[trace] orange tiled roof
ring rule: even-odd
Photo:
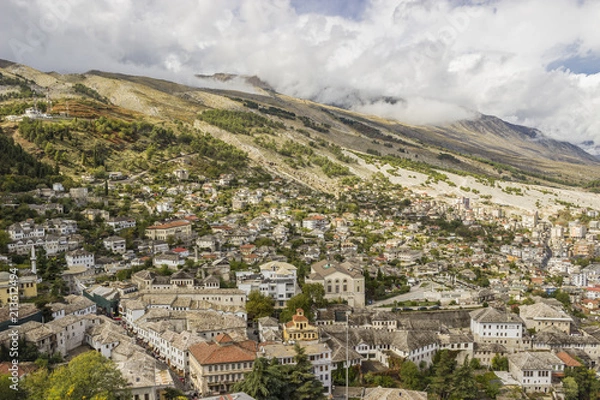
[[[247,340],[240,342],[228,342],[219,344],[215,342],[204,342],[198,343],[190,347],[189,350],[193,357],[202,365],[229,363],[254,361],[256,359],[257,343],[251,340]]]
[[[555,355],[564,362],[566,367],[577,367],[582,366],[582,364],[567,353],[563,351],[560,352]]]
[[[174,221],[170,222],[160,225],[155,225],[147,227],[147,229],[155,230],[158,229],[165,229],[177,227],[186,226],[190,224],[190,222],[188,221],[181,220],[179,221]]]

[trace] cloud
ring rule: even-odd
[[[596,32],[596,18],[600,13],[600,1],[553,0],[551,7],[546,0],[371,0],[333,1],[325,7],[318,1],[280,0],[183,0],[171,2],[157,0],[141,3],[131,0],[67,0],[59,2],[47,0],[9,0],[2,3],[0,15],[0,57],[19,61],[43,70],[78,72],[94,69],[153,76],[190,84],[199,84],[195,74],[232,73],[258,76],[284,94],[349,106],[354,109],[414,123],[440,123],[471,116],[470,110],[499,116],[512,122],[536,127],[552,137],[577,143],[586,140],[600,141],[600,114],[594,112],[600,104],[600,76],[596,63],[600,56],[600,37]],[[380,100],[385,97],[403,99],[395,104]]]

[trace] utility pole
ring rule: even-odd
[[[349,398],[348,389],[349,391],[349,311],[346,311],[347,334],[346,335],[346,385],[345,396],[346,400],[350,399]]]

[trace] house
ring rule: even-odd
[[[106,224],[113,228],[114,232],[118,232],[121,230],[131,228],[136,228],[136,220],[131,217],[120,216],[118,217],[110,218],[106,217]]]
[[[19,274],[19,276],[3,271],[0,274],[0,305],[14,304],[18,304],[20,299],[31,298],[37,296],[37,283],[38,277],[34,274]]]
[[[251,291],[258,290],[261,294],[270,296],[275,302],[276,307],[285,307],[288,300],[300,292],[296,276],[297,269],[294,265],[283,262],[273,261],[263,264],[259,268],[261,273],[258,275],[236,272],[237,287],[245,292],[248,296]]]
[[[106,249],[115,253],[124,254],[126,251],[126,241],[124,238],[117,236],[111,236],[103,240],[103,244]]]
[[[178,254],[171,252],[167,252],[162,254],[156,255],[153,259],[153,265],[156,267],[160,267],[164,265],[173,270],[177,270],[185,264],[185,259],[181,258]]]
[[[189,239],[192,235],[192,227],[190,222],[185,220],[178,220],[156,225],[147,227],[145,233],[147,238],[154,240],[166,240],[170,237],[177,239]]]
[[[227,334],[221,334],[213,341],[194,344],[189,348],[190,358],[190,377],[192,386],[203,396],[230,392],[235,383],[244,379],[244,375],[252,370],[257,351],[257,343],[250,340],[236,342]]]
[[[316,283],[320,284],[325,288],[325,299],[339,299],[346,300],[350,306],[357,308],[365,308],[365,281],[362,269],[353,263],[347,262],[342,263],[331,260],[322,260],[311,265],[311,273],[305,280],[306,283]]]
[[[548,351],[540,352],[530,352],[526,351],[508,355],[509,367],[509,373],[523,388],[524,392],[541,392],[545,393],[549,392],[552,386],[552,380],[553,374],[564,372],[564,362],[554,354]]]
[[[475,310],[470,313],[471,321],[470,325],[474,340],[478,343],[485,343],[502,344],[519,347],[523,347],[524,327],[524,321],[517,315],[508,311],[501,311],[491,307]]]
[[[540,302],[530,305],[526,305],[520,306],[520,315],[528,329],[535,329],[536,331],[540,331],[548,327],[555,327],[570,335],[571,331],[571,324],[573,323],[573,319],[563,310],[545,303]]]
[[[52,313],[53,321],[70,315],[81,316],[90,314],[95,315],[97,310],[97,307],[95,303],[86,297],[75,295],[68,295],[64,297],[64,302],[51,303],[47,305],[50,309]]]
[[[282,342],[282,334],[280,330],[279,323],[277,319],[269,316],[264,316],[266,317],[259,318],[257,322],[258,327],[259,341],[262,342]]]
[[[44,227],[40,225],[36,225],[32,220],[28,220],[20,223],[15,223],[11,225],[7,228],[7,232],[9,235],[11,240],[16,240],[34,238],[42,238],[46,235]]]
[[[67,253],[65,257],[66,263],[68,268],[78,267],[79,266],[83,266],[87,268],[94,268],[95,264],[95,256],[94,254],[82,249],[78,249]]]
[[[28,303],[23,303],[19,305],[19,312],[17,316],[14,315],[14,310],[11,310],[11,306],[9,304],[0,307],[0,332],[5,331],[16,325],[22,325],[30,321],[42,322],[43,318],[42,313],[34,304]]]
[[[318,214],[314,214],[309,216],[302,221],[302,227],[307,229],[311,231],[317,229],[323,229],[327,227],[328,223],[327,219],[324,215]]]
[[[284,324],[283,329],[283,337],[284,341],[313,341],[318,340],[319,336],[318,329],[316,326],[310,324],[308,318],[304,314],[304,309],[298,308],[296,313],[288,323]]]

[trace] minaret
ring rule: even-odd
[[[35,248],[32,244],[31,249],[31,255],[30,259],[31,265],[31,270],[33,274],[37,274],[37,269],[36,262],[37,258],[36,255]]]

